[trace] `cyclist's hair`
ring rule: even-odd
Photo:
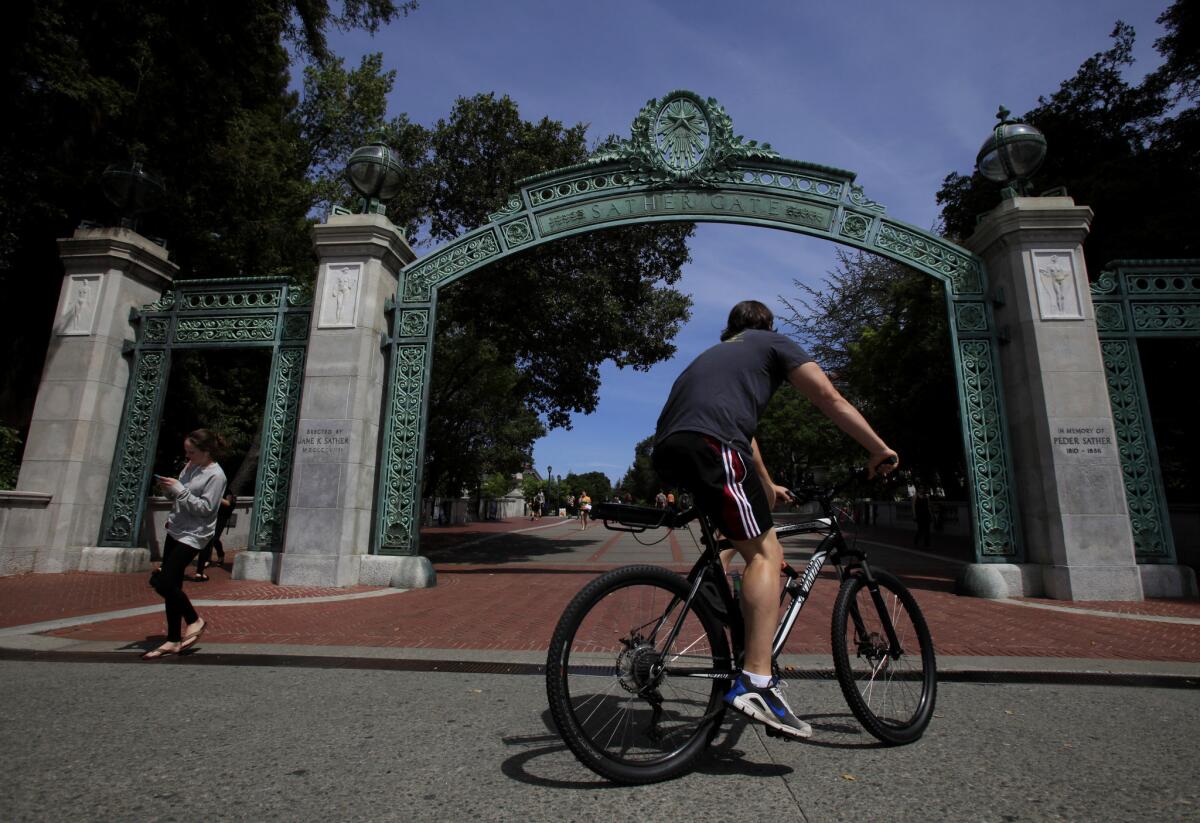
[[[754,300],[747,300],[738,303],[732,309],[729,315],[726,328],[721,333],[720,340],[725,341],[747,329],[774,331],[774,319],[771,311],[764,303]]]

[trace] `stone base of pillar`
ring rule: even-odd
[[[436,572],[430,560],[423,556],[395,556],[367,555],[362,557],[358,581],[360,585],[387,586],[406,589],[436,587]]]
[[[964,595],[991,598],[1020,597],[1045,597],[1054,599],[1078,601],[1139,601],[1143,599],[1143,580],[1150,576],[1156,591],[1184,591],[1187,584],[1185,573],[1176,571],[1146,572],[1150,568],[1191,570],[1186,567],[1168,566],[1061,566],[1037,564],[976,564],[965,565],[956,581],[956,593]],[[1188,596],[1184,594],[1150,594],[1144,596]],[[1194,591],[1195,581],[1194,574],[1190,579]]]
[[[285,552],[281,556],[278,584],[288,586],[333,587],[344,587],[358,585],[361,555],[316,555]]]
[[[151,555],[149,550],[145,548],[83,547],[80,556],[79,571],[88,572],[123,573],[148,572],[151,567]]]
[[[37,550],[33,548],[0,548],[0,577],[31,573],[35,570]]]
[[[38,573],[60,573],[78,571],[81,563],[83,547],[79,546],[73,547],[49,547],[38,551],[34,571]]]
[[[1041,566],[1037,564],[973,563],[963,567],[956,581],[956,594],[995,599],[1014,597],[1041,596],[1044,592]]]
[[[259,551],[241,551],[235,559],[232,574],[233,579],[277,582],[282,553]]]
[[[1140,601],[1144,599],[1140,576],[1137,565],[1085,566],[1074,565],[1070,566],[1048,565],[1043,568],[1043,578],[1046,598],[1077,601]]]
[[[1190,566],[1176,565],[1140,564],[1139,569],[1144,596],[1148,598],[1186,598],[1195,599],[1200,597],[1200,590],[1194,570]]]

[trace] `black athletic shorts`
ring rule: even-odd
[[[693,495],[697,504],[715,523],[725,537],[739,541],[755,538],[774,526],[765,492],[757,475],[738,451],[709,436],[693,432],[676,432],[654,447],[653,466],[664,480],[688,489]]]

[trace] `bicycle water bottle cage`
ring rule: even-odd
[[[591,514],[592,520],[603,521],[606,528],[611,530],[637,533],[656,528],[679,528],[697,516],[692,508],[684,512],[675,512],[668,509],[627,504],[609,503],[594,504]]]

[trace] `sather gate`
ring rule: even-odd
[[[186,349],[269,349],[272,363],[262,422],[259,461],[254,489],[255,501],[247,548],[258,551],[282,550],[294,453],[294,442],[312,305],[311,290],[284,278],[234,278],[178,281],[155,302],[132,311],[130,318],[136,329],[136,339],[125,346],[131,361],[131,377],[106,497],[99,546],[134,547],[141,543],[143,520],[173,352]]]
[[[527,178],[487,223],[404,268],[393,303],[380,481],[378,485],[373,543],[378,554],[409,555],[418,554],[421,476],[437,301],[440,289],[503,258],[564,237],[623,225],[671,221],[723,222],[774,228],[814,236],[887,257],[933,276],[944,284],[958,386],[977,559],[983,562],[1019,563],[1023,560],[1006,432],[1004,403],[998,373],[997,336],[983,260],[951,242],[886,216],[884,207],[868,199],[852,172],[782,158],[769,146],[735,136],[731,119],[715,100],[682,90],[648,102],[634,120],[631,139],[604,146],[584,163]]]

